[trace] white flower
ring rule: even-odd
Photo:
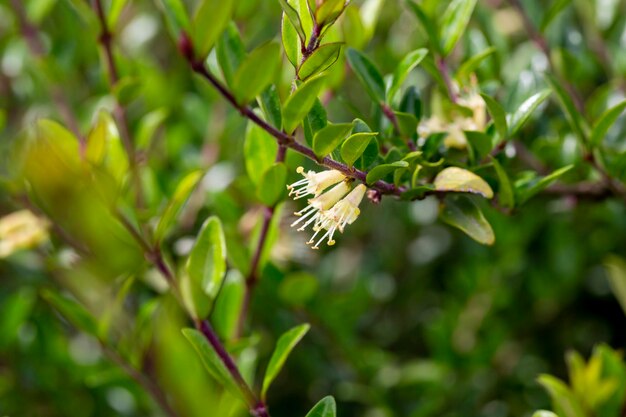
[[[314,223],[316,226],[319,221],[322,212],[331,208],[350,190],[350,185],[345,181],[343,181],[338,184],[328,191],[312,199],[308,200],[308,206],[294,214],[301,217],[290,225],[292,228],[305,220],[308,220],[297,230],[300,231],[304,230],[309,224]]]
[[[325,189],[344,180],[346,178],[344,174],[336,170],[328,170],[317,173],[311,170],[305,173],[303,167],[298,167],[296,171],[304,176],[304,178],[286,187],[289,189],[289,196],[295,195],[294,200],[301,198],[307,195],[312,194],[316,197],[320,195]]]
[[[326,231],[312,247],[312,249],[319,249],[319,245],[328,238],[327,244],[330,246],[335,245],[334,234],[338,229],[342,234],[346,224],[352,224],[358,218],[360,211],[358,207],[364,196],[367,188],[361,183],[344,198],[336,203],[330,209],[322,211],[319,216],[319,221],[317,221],[313,228],[315,232],[307,244],[314,243],[315,239],[320,232],[324,230]]]

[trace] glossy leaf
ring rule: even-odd
[[[201,0],[194,15],[193,22],[193,39],[197,54],[202,58],[206,57],[221,34],[228,24],[234,11],[237,1],[235,0]]]
[[[390,87],[387,93],[387,98],[388,102],[392,101],[395,95],[410,72],[412,70],[423,60],[428,53],[428,50],[424,48],[420,48],[407,54],[400,62],[394,71]]]
[[[372,138],[376,136],[378,133],[370,132],[362,132],[353,134],[346,139],[342,146],[340,151],[341,157],[348,166],[352,166],[363,153],[369,144]]]
[[[587,142],[587,136],[585,131],[583,115],[579,114],[579,113],[570,95],[554,76],[546,74],[546,79],[556,94],[565,114],[566,118],[572,129],[579,139],[580,143],[583,144]]]
[[[346,54],[349,64],[359,80],[365,88],[366,91],[375,102],[379,103],[384,101],[385,97],[385,85],[381,74],[372,62],[364,55],[355,49],[349,48]]]
[[[549,8],[545,13],[540,25],[540,31],[544,32],[549,26],[559,15],[566,7],[572,3],[572,0],[556,0],[552,2]]]
[[[215,380],[226,388],[232,395],[245,401],[246,397],[228,370],[219,356],[201,332],[190,328],[184,328],[182,333],[192,346],[200,358],[203,365]]]
[[[244,143],[244,154],[246,170],[253,183],[258,186],[261,179],[261,175],[274,163],[278,146],[274,138],[256,124],[249,122]]]
[[[258,98],[259,105],[262,110],[266,120],[268,120],[270,124],[278,129],[282,129],[282,113],[280,99],[275,85],[270,85]]]
[[[216,331],[223,339],[230,340],[236,337],[239,316],[245,295],[245,280],[238,271],[230,270],[227,275],[217,298],[215,304],[211,317],[212,322]]]
[[[278,340],[269,362],[263,381],[261,396],[264,399],[271,384],[281,370],[289,355],[302,338],[303,338],[310,328],[310,324],[302,324],[284,333]]]
[[[184,4],[182,0],[160,0],[161,8],[164,13],[168,27],[174,38],[177,39],[182,31],[188,32],[191,26],[188,14]],[[80,1],[81,6],[84,2]]]
[[[315,12],[315,16],[317,23],[321,26],[327,25],[335,21],[343,11],[345,7],[345,0],[325,0],[321,5]]]
[[[244,59],[234,76],[232,88],[235,96],[240,104],[245,104],[260,94],[273,80],[280,64],[280,48],[278,44],[274,42],[269,42],[257,48]]]
[[[297,31],[287,16],[283,13],[281,24],[281,39],[286,56],[295,69],[299,67],[301,59],[300,44],[300,39]]]
[[[526,122],[534,111],[550,94],[550,90],[544,90],[531,96],[522,103],[515,113],[511,114],[509,120],[507,121],[509,128],[508,134],[506,136],[507,138],[516,134]]]
[[[306,417],[336,417],[336,406],[335,399],[331,396],[327,396],[321,400],[307,413]]]
[[[506,118],[506,113],[500,104],[495,100],[491,97],[485,94],[480,94],[483,99],[484,100],[490,115],[492,119],[501,141],[503,140],[507,140],[508,126]]]
[[[232,86],[235,74],[241,63],[246,57],[246,52],[238,30],[235,24],[231,22],[227,27],[222,35],[217,42],[216,47],[216,53],[218,62],[225,80],[228,86]]]
[[[221,222],[218,217],[212,216],[207,219],[202,226],[197,236],[196,241],[189,255],[186,265],[186,272],[192,281],[199,284],[206,295],[213,299],[217,296],[223,280],[226,270],[226,247],[224,235]]]
[[[367,184],[372,184],[377,181],[383,178],[387,175],[398,169],[403,168],[407,168],[409,165],[409,163],[405,161],[397,161],[392,163],[386,164],[382,164],[375,167],[367,174],[366,179]]]
[[[441,209],[440,216],[441,220],[450,225],[457,228],[465,233],[473,239],[481,244],[490,245],[495,242],[495,236],[491,227],[480,209],[473,200],[466,196],[459,195],[457,196],[447,195]]]
[[[327,69],[335,63],[339,57],[343,43],[328,43],[317,48],[300,66],[298,70],[298,76],[301,80],[305,80]]]
[[[319,75],[311,78],[298,87],[298,89],[285,101],[283,109],[283,122],[284,130],[289,133],[293,132],[312,108],[317,98],[325,83],[325,79],[324,75]]]
[[[281,198],[284,194],[286,189],[287,169],[284,163],[274,163],[262,176],[257,191],[257,196],[261,202],[267,206],[274,206]]]
[[[401,112],[394,112],[398,125],[401,134],[406,137],[412,140],[411,138],[417,131],[417,127],[419,123],[418,119],[416,118],[414,114]]]
[[[469,22],[477,2],[477,0],[453,0],[448,6],[444,12],[440,26],[441,31],[440,36],[442,44],[442,49],[444,56],[449,54],[463,34]]]
[[[434,184],[437,191],[450,192],[463,192],[479,194],[488,199],[493,198],[493,192],[491,188],[482,178],[470,171],[457,167],[448,167],[441,171],[436,177],[434,181]]]
[[[155,231],[155,240],[158,242],[162,240],[175,221],[180,212],[201,178],[203,174],[201,171],[194,171],[184,177],[178,185],[169,203],[162,214]]]
[[[489,47],[480,52],[463,62],[457,71],[456,76],[457,80],[461,81],[468,80],[473,73],[477,70],[486,59],[496,52],[496,47]]]
[[[600,145],[604,139],[604,138],[611,127],[617,120],[626,108],[626,101],[622,101],[613,107],[605,111],[597,120],[593,127],[591,135],[590,144],[592,147],[596,147]]]
[[[297,10],[292,7],[286,0],[279,0],[279,4],[283,10],[284,15],[288,18],[293,28],[298,35],[299,39],[304,42],[306,38],[299,15]]]
[[[517,196],[516,200],[521,204],[527,201],[532,197],[549,186],[574,167],[570,165],[561,168],[548,175],[532,181],[517,188],[516,192]]]
[[[351,131],[354,126],[350,123],[343,123],[339,124],[329,124],[316,133],[313,139],[313,150],[320,159],[329,154],[338,146],[339,146],[346,137]]]

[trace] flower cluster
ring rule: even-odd
[[[319,249],[319,245],[326,240],[329,246],[335,245],[334,235],[337,230],[342,234],[345,226],[354,222],[360,214],[359,205],[365,194],[366,186],[361,184],[352,189],[349,179],[342,173],[336,170],[325,171],[317,173],[313,171],[306,172],[300,166],[297,170],[304,178],[288,186],[289,194],[296,200],[308,195],[314,195],[308,201],[308,205],[303,209],[293,214],[300,217],[290,225],[294,227],[299,226],[297,230],[302,232],[307,226],[312,225],[313,235],[307,244],[313,244],[312,249]],[[317,235],[321,235],[316,243]],[[332,186],[327,192],[323,191]]]
[[[442,132],[448,133],[444,139],[444,145],[449,148],[465,149],[467,145],[467,140],[463,131],[483,131],[486,126],[487,117],[486,104],[480,95],[475,91],[471,91],[469,94],[459,97],[457,103],[461,106],[471,110],[472,117],[456,114],[451,118],[444,118],[434,115],[422,121],[418,127],[418,133],[421,139],[427,138],[430,134]]]

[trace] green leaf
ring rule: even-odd
[[[553,376],[544,374],[539,377],[538,381],[548,392],[553,402],[555,411],[562,417],[586,417],[583,407],[573,392],[568,388],[566,384]]]
[[[425,195],[435,190],[434,186],[430,185],[418,185],[413,188],[402,193],[403,194],[399,197],[403,200],[407,201],[424,198]],[[415,172],[419,172],[420,168],[418,165]]]
[[[275,85],[270,85],[258,98],[258,102],[260,107],[269,123],[278,129],[282,129],[282,116],[280,99]]]
[[[449,195],[445,198],[440,214],[441,220],[450,225],[459,229],[476,241],[482,244],[491,245],[495,242],[495,236],[491,227],[480,209],[473,200],[468,197],[461,195],[455,196]]]
[[[564,111],[566,118],[572,129],[579,139],[581,144],[585,144],[587,140],[587,136],[584,130],[583,124],[580,123],[584,120],[584,116],[579,113],[569,94],[555,77],[549,74],[545,74],[546,79],[557,96],[560,103]]]
[[[417,90],[414,86],[410,86],[404,93],[401,100],[399,108],[401,112],[410,114],[414,115],[417,120],[420,120],[422,116],[422,102],[419,94]]]
[[[398,125],[401,134],[406,137],[410,138],[416,133],[419,122],[417,118],[413,114],[409,113],[401,112],[394,112]]]
[[[550,95],[551,91],[549,90],[544,90],[531,96],[522,103],[516,112],[510,115],[508,122],[509,129],[508,134],[504,137],[508,138],[516,134],[526,122],[535,109]]]
[[[246,104],[262,92],[273,80],[278,70],[280,63],[280,46],[274,42],[269,42],[257,48],[244,59],[234,76],[232,88],[238,103],[242,104]]]
[[[461,81],[468,80],[471,74],[475,72],[483,62],[487,58],[497,51],[495,47],[489,47],[480,52],[463,62],[460,66],[456,73],[457,80]]]
[[[540,25],[540,31],[544,32],[555,18],[569,5],[572,3],[572,0],[556,0],[552,2],[550,7],[544,15]]]
[[[303,338],[310,328],[310,324],[302,324],[287,331],[278,339],[277,343],[268,365],[263,381],[261,393],[261,398],[265,399],[268,388],[279,373],[291,352],[302,338]]]
[[[327,396],[321,400],[307,413],[306,417],[336,417],[336,406],[335,399],[331,396]]]
[[[389,174],[397,169],[403,168],[407,168],[409,165],[409,163],[405,161],[398,161],[388,164],[382,164],[375,167],[367,174],[366,179],[366,184],[372,184]]]
[[[116,28],[119,17],[125,6],[126,6],[127,0],[112,0],[110,6],[109,11],[107,15],[107,26],[113,30]]]
[[[4,299],[0,308],[0,334],[3,336],[0,339],[0,349],[4,348],[10,345],[18,336],[19,331],[21,327],[28,318],[36,302],[36,295],[32,288],[28,287],[23,287],[19,290],[14,292]]]
[[[218,217],[212,216],[207,219],[198,233],[196,241],[191,251],[186,264],[186,271],[191,280],[200,286],[206,295],[207,295],[213,300],[217,295],[220,289],[226,270],[226,245],[221,223]]]
[[[301,64],[298,70],[298,76],[301,80],[305,80],[327,69],[335,63],[339,57],[343,43],[339,42],[335,43],[329,43],[319,47]]]
[[[278,146],[274,138],[261,128],[252,122],[249,122],[247,128],[244,144],[244,155],[246,170],[251,180],[257,187],[261,180],[261,174],[268,170],[275,160]]]
[[[279,4],[283,10],[284,16],[286,16],[291,24],[293,29],[296,31],[301,42],[305,42],[306,38],[298,12],[285,0],[279,0]]]
[[[413,69],[423,60],[428,53],[428,50],[424,48],[420,48],[407,54],[400,62],[394,71],[390,87],[387,93],[387,101],[389,102],[393,101],[395,95],[410,72]]]
[[[194,171],[184,177],[178,185],[171,200],[169,202],[159,220],[155,232],[154,237],[156,242],[160,242],[165,236],[168,231],[175,221],[183,206],[197,185],[203,174],[203,171]]]
[[[62,295],[50,289],[43,289],[41,292],[41,296],[64,317],[79,329],[92,336],[97,337],[98,333],[98,325],[96,319],[81,305],[77,302]]]
[[[168,27],[174,38],[174,39],[178,39],[182,31],[189,32],[191,26],[187,11],[182,0],[160,0],[160,4],[165,16]],[[85,3],[80,0],[81,5]]]
[[[318,158],[322,158],[332,152],[346,137],[351,131],[353,127],[353,123],[342,123],[338,124],[329,124],[325,127],[319,130],[315,135],[313,139],[313,150]]]
[[[315,133],[326,126],[328,123],[326,110],[321,103],[319,99],[316,99],[314,104],[310,111],[304,120],[304,133],[305,139],[308,145],[311,146],[313,142],[313,138]]]
[[[325,26],[332,23],[340,16],[343,11],[345,7],[345,0],[325,0],[321,5],[315,12],[315,19],[319,26]]]
[[[548,175],[530,182],[522,184],[521,186],[516,186],[516,199],[519,204],[525,203],[527,201],[532,197],[549,186],[574,167],[574,165],[570,165],[561,168]]]
[[[375,102],[379,103],[384,101],[385,97],[385,85],[381,74],[372,62],[364,55],[355,49],[349,48],[347,52],[347,58],[350,65],[357,77],[366,89],[366,91]]]
[[[286,189],[287,169],[284,163],[274,163],[262,176],[257,191],[257,196],[261,202],[267,206],[274,206],[283,196]]]
[[[501,205],[508,208],[514,208],[515,202],[513,187],[507,174],[498,161],[498,160],[492,157],[491,159],[495,170],[498,177],[500,186],[498,192],[498,200]]]
[[[616,256],[611,255],[605,259],[604,266],[607,273],[613,294],[620,304],[620,305],[626,314],[626,263],[623,259]]]
[[[442,47],[440,41],[440,37],[438,32],[434,23],[431,19],[420,6],[412,0],[406,0],[408,6],[413,12],[421,24],[429,38],[429,42],[432,50],[438,54],[442,53]]]
[[[246,53],[245,48],[236,25],[232,21],[230,23],[218,40],[216,46],[216,53],[218,62],[227,85],[232,87],[234,76],[241,63],[246,57]]]
[[[236,338],[239,316],[245,295],[245,281],[241,274],[237,271],[231,270],[227,275],[215,303],[214,309],[211,315],[211,319],[218,334],[225,340],[231,340]]]
[[[493,196],[493,192],[491,188],[483,179],[472,172],[458,167],[448,167],[441,171],[436,177],[434,181],[434,184],[437,191],[450,192],[463,192],[479,194],[486,198],[491,199]]]
[[[500,104],[491,97],[485,94],[480,93],[481,96],[485,102],[487,108],[495,126],[497,132],[500,137],[500,140],[507,140],[508,127],[506,118],[506,114],[504,110]]]
[[[325,76],[322,74],[309,79],[300,86],[286,101],[283,108],[283,125],[286,132],[291,133],[295,130],[314,105],[318,95],[323,87],[325,82]]]
[[[301,58],[300,39],[296,30],[287,16],[283,13],[281,24],[281,39],[286,56],[295,69],[300,65]]]
[[[440,37],[442,41],[442,51],[444,56],[448,55],[452,50],[464,32],[470,20],[472,14],[478,0],[453,0],[448,6],[444,12],[440,26]]]
[[[352,166],[364,152],[373,137],[374,137],[378,134],[374,132],[363,132],[359,133],[353,134],[346,139],[342,146],[340,151],[341,157],[348,166]]]
[[[489,153],[493,149],[492,142],[492,138],[487,134],[483,132],[471,131],[464,131],[464,134],[472,149],[475,153],[475,162],[480,163]]]
[[[214,379],[226,388],[234,396],[246,401],[246,395],[243,390],[243,387],[239,386],[218,355],[202,333],[194,329],[186,328],[181,331],[196,351],[200,358],[204,366]]]
[[[596,147],[600,145],[610,128],[617,120],[626,108],[626,101],[622,101],[613,107],[605,111],[598,119],[595,123],[592,130],[590,142],[591,147]]]
[[[200,58],[204,59],[208,54],[223,31],[228,25],[237,3],[235,0],[201,0],[195,13],[193,19],[193,40],[196,51]]]

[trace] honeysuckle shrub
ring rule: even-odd
[[[626,3],[618,0],[449,0],[144,0],[11,0],[0,4],[0,176],[0,414],[10,416],[381,416],[504,416],[617,417],[625,413],[626,372],[623,356],[626,297],[626,149],[625,145]]]

